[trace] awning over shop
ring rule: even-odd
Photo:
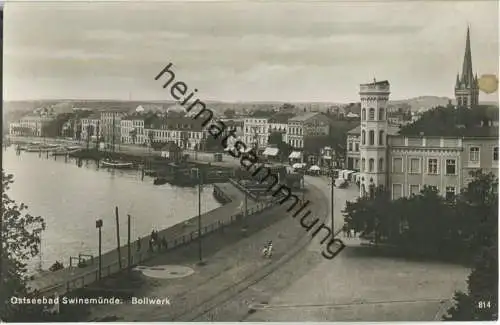
[[[270,156],[276,156],[278,154],[279,150],[280,149],[272,147],[268,147],[264,150],[263,155]]]
[[[301,158],[302,154],[301,152],[297,151],[293,151],[289,156],[288,158],[291,159],[297,159]]]

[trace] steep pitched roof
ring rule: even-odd
[[[289,121],[298,121],[296,122],[306,121],[313,117],[317,116],[318,115],[324,115],[319,112],[309,112],[290,118]]]

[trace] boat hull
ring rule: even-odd
[[[133,168],[133,163],[119,163],[102,161],[101,164],[102,167],[114,168],[119,169],[126,169]]]

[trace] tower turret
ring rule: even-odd
[[[478,104],[479,94],[477,79],[477,73],[474,77],[472,66],[472,60],[470,40],[470,29],[467,27],[466,43],[463,63],[461,77],[457,79],[455,86],[455,95],[457,102],[457,106],[465,107],[470,108],[477,104]]]
[[[378,185],[386,186],[386,172],[387,164],[386,160],[387,144],[387,135],[388,125],[386,115],[387,105],[390,93],[390,85],[388,81],[375,81],[372,83],[360,85],[361,113],[361,136],[360,147],[361,169],[360,194],[365,195],[372,192]]]

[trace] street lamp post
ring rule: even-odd
[[[198,246],[199,260],[198,264],[203,266],[202,251],[202,237],[201,228],[202,230],[201,223],[201,199],[202,181],[202,177],[201,172],[199,168],[197,168],[198,182]]]
[[[102,261],[102,237],[101,228],[102,230],[103,223],[102,219],[98,219],[97,221],[96,219],[96,227],[98,230],[98,275],[98,279],[101,279]]]
[[[334,193],[335,185],[336,187],[335,180],[334,169],[331,169],[330,173],[331,181],[331,222],[332,232],[335,233],[334,216],[334,202],[335,198]]]

